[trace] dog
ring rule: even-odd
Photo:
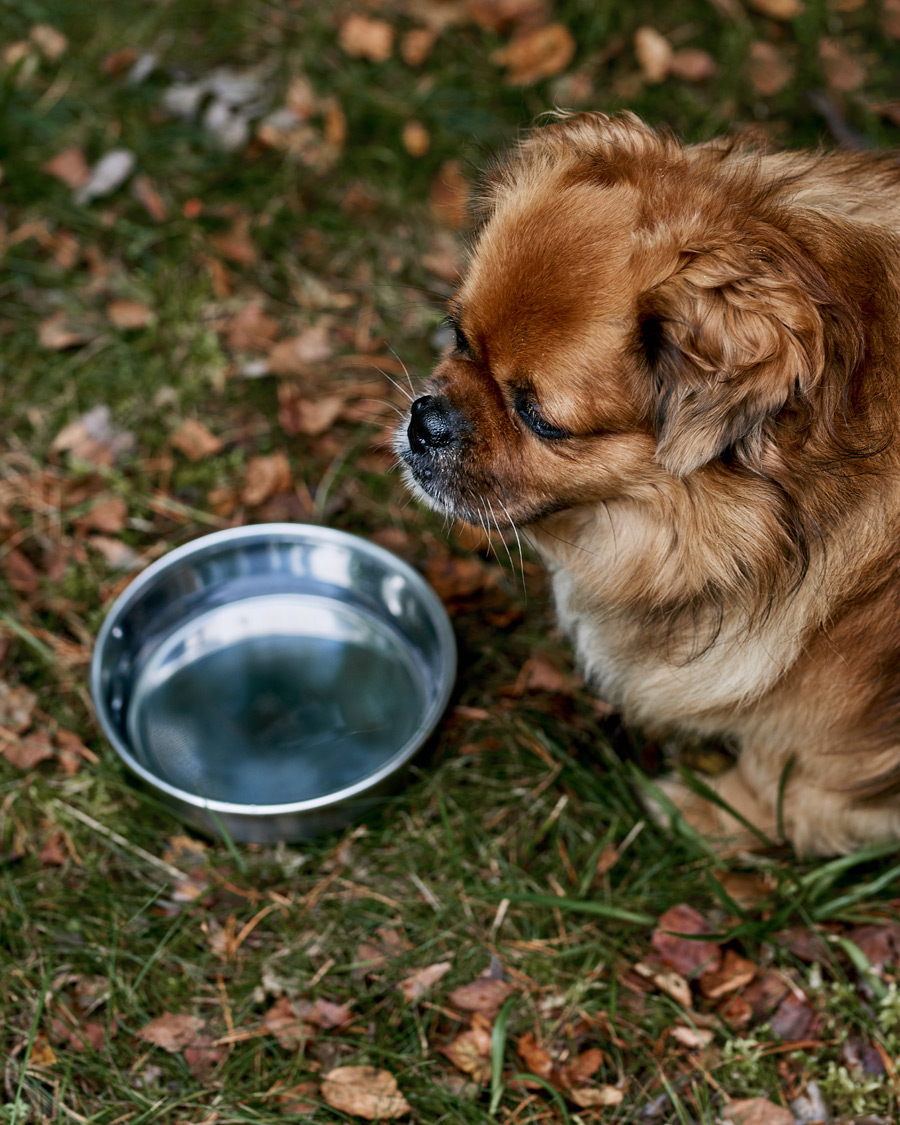
[[[396,450],[412,490],[434,508],[475,525],[500,524],[526,534],[550,572],[557,613],[590,683],[633,724],[724,740],[738,753],[736,764],[713,782],[713,800],[677,779],[661,784],[668,803],[721,848],[749,847],[780,832],[801,855],[830,855],[900,839],[900,163],[893,153],[772,152],[738,140],[687,145],[635,117],[568,114],[534,130],[486,172],[476,200],[474,246],[447,315],[455,339],[396,432]]]

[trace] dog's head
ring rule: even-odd
[[[480,224],[469,267],[448,311],[456,339],[398,433],[397,450],[417,491],[438,508],[471,522],[532,522],[559,510],[626,496],[649,495],[666,483],[730,464],[756,473],[808,440],[813,416],[822,411],[823,373],[828,365],[849,371],[858,361],[859,319],[830,281],[817,220],[788,200],[788,165],[774,182],[754,153],[718,145],[684,146],[627,115],[614,119],[599,114],[570,117],[536,131],[486,177],[480,204]]]

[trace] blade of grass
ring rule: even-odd
[[[538,1084],[554,1099],[560,1112],[563,1125],[573,1125],[564,1100],[559,1091],[546,1080],[529,1072],[518,1072],[511,1077],[510,1082],[521,1081],[529,1081]]]
[[[512,996],[506,1000],[497,1017],[492,1030],[491,1043],[491,1093],[489,1109],[489,1116],[494,1117],[498,1111],[505,1089],[502,1079],[503,1063],[506,1043],[507,1026],[512,1009],[518,997]]]
[[[653,916],[589,900],[579,900],[547,894],[511,892],[503,895],[511,901],[595,915],[613,920],[627,922],[643,926],[653,926],[657,922]]]
[[[691,790],[729,814],[761,842],[764,847],[771,848],[776,846],[776,842],[760,829],[735,809],[711,787],[695,774],[683,766],[678,766],[679,775],[684,782]]]

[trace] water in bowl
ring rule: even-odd
[[[272,594],[216,608],[193,621],[167,640],[148,662],[137,681],[128,714],[129,732],[137,759],[155,775],[181,789],[208,799],[251,805],[276,805],[317,798],[344,789],[374,774],[413,737],[426,705],[421,675],[401,640],[382,622],[357,609],[312,596]]]

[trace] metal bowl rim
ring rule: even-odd
[[[338,806],[377,787],[410,761],[433,731],[449,700],[456,677],[457,653],[455,638],[446,610],[435,592],[415,569],[391,552],[352,533],[313,524],[269,523],[229,528],[201,536],[169,552],[149,565],[113,603],[98,634],[92,658],[90,678],[91,694],[103,731],[117,753],[129,768],[154,788],[181,802],[199,809],[230,816],[268,817],[317,811]],[[425,604],[438,634],[438,647],[444,671],[439,693],[424,713],[416,731],[377,771],[346,787],[314,798],[281,804],[245,804],[205,798],[166,782],[137,761],[110,721],[101,689],[102,657],[112,630],[138,596],[162,573],[192,556],[213,552],[224,544],[242,541],[299,541],[342,544],[373,557],[408,579]]]

